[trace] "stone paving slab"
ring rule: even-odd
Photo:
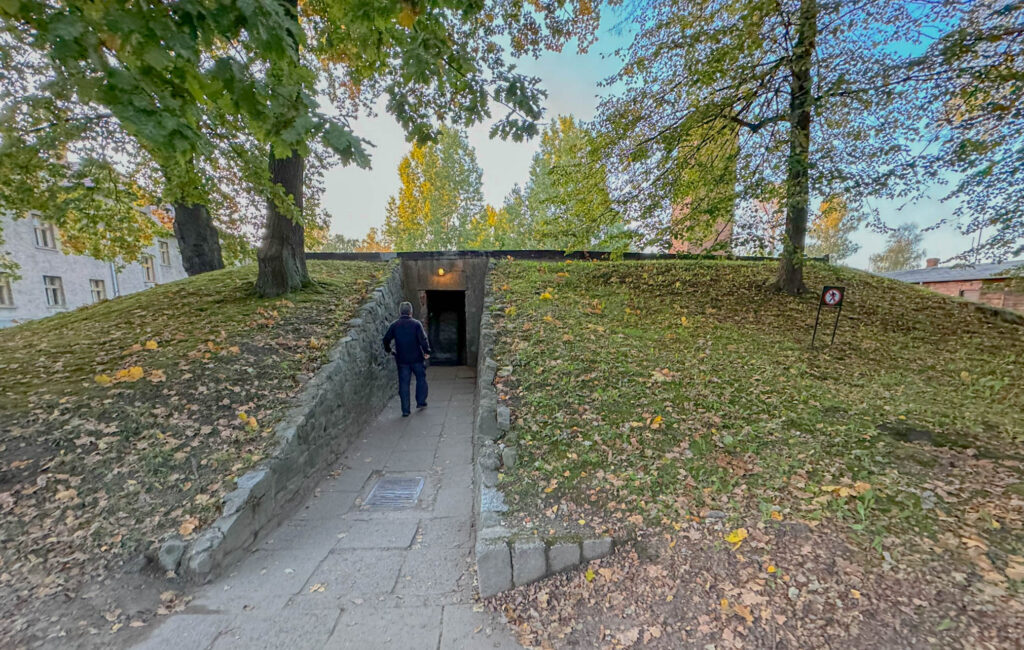
[[[402,419],[397,399],[355,441],[309,499],[261,541],[249,555],[224,576],[198,590],[186,611],[167,617],[139,647],[149,649],[338,648],[418,650],[496,648],[519,648],[503,619],[485,611],[476,601],[473,570],[472,403],[475,378],[472,368],[429,368],[429,408]],[[392,475],[398,477],[424,477],[425,483],[416,507],[402,510],[369,509],[361,504],[378,478]]]

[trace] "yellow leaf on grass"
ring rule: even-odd
[[[254,430],[258,428],[258,423],[256,419],[256,418],[250,416],[247,421],[247,427]]]
[[[748,537],[748,532],[746,528],[739,528],[732,531],[723,538],[728,542],[738,546],[744,540]]]
[[[861,598],[861,594],[858,590],[854,589],[851,589],[850,592],[852,597],[856,599],[860,599]]]
[[[130,382],[134,382],[140,379],[144,376],[144,371],[142,367],[138,366],[133,366],[126,370],[122,370],[117,373],[120,380]]]
[[[193,516],[186,519],[179,527],[179,533],[184,536],[190,535],[195,529],[199,524],[198,518]]]
[[[784,518],[783,517],[781,513],[777,511],[772,511],[770,516],[772,520],[780,521]]]
[[[859,495],[863,494],[873,487],[868,483],[859,481],[854,484],[854,491]]]
[[[99,374],[94,377],[95,382],[101,385],[109,385],[112,381],[111,377],[105,374]]]
[[[548,291],[544,291],[540,296],[540,300],[552,300],[553,298],[552,294]]]
[[[778,570],[777,569],[774,565],[769,565],[767,568],[767,572],[770,573],[774,573]]]
[[[585,578],[587,582],[589,582],[593,581],[596,575],[594,571],[592,569],[588,569],[585,574]]]
[[[244,412],[239,412],[238,415],[239,420],[243,421],[247,421],[249,416]]]
[[[158,343],[154,340],[149,340],[144,344],[144,348],[147,350],[154,350],[158,349]]]
[[[728,611],[729,607],[729,602],[727,598],[722,598],[720,601],[720,606],[723,611]]]
[[[684,316],[680,318],[681,325],[685,326],[688,325],[688,321],[687,317]]]

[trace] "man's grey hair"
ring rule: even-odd
[[[413,311],[413,307],[411,303],[406,301],[401,302],[399,307],[400,315],[406,315],[411,316]]]

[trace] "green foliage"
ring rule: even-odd
[[[920,265],[921,259],[926,255],[926,251],[921,247],[923,235],[914,223],[906,223],[889,232],[887,246],[883,251],[870,256],[869,263],[871,270],[875,272],[887,272],[904,270],[914,268]]]
[[[533,157],[525,190],[523,219],[516,224],[520,248],[628,250],[634,234],[627,231],[621,214],[612,204],[608,188],[608,173],[597,138],[593,131],[570,116],[557,116],[542,134],[538,152]]]
[[[472,236],[470,232],[471,224],[483,211],[482,170],[477,162],[475,152],[462,132],[449,128],[443,128],[437,141],[423,145],[413,144],[411,151],[402,159],[398,168],[401,185],[397,196],[390,197],[387,206],[384,234],[397,250],[454,250],[467,246]]]
[[[307,197],[302,215],[294,207],[295,203],[270,180],[265,159],[268,148],[278,157],[326,153],[343,164],[369,165],[365,142],[352,132],[348,119],[385,94],[388,108],[412,139],[422,143],[434,138],[443,119],[469,125],[490,118],[492,100],[505,105],[509,112],[492,126],[493,134],[518,140],[535,134],[543,95],[535,79],[516,73],[498,40],[513,33],[509,49],[514,55],[533,54],[576,37],[585,48],[599,20],[591,3],[559,0],[540,3],[463,0],[420,3],[308,2],[269,1],[252,3],[188,0],[171,4],[70,2],[63,6],[36,0],[0,4],[0,59],[4,64],[5,105],[29,98],[58,99],[65,104],[60,115],[49,115],[48,126],[73,131],[65,142],[87,141],[84,126],[96,121],[113,124],[119,138],[138,144],[99,158],[134,179],[133,167],[156,167],[145,174],[156,182],[146,187],[151,197],[207,205],[223,226],[235,234],[253,230],[258,211],[233,209],[266,198],[294,221],[320,215]],[[330,112],[319,109],[318,90],[325,87],[335,105]],[[63,159],[65,151],[39,146],[37,154],[45,159]]]

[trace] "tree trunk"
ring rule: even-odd
[[[267,218],[263,241],[258,252],[258,276],[256,286],[259,296],[272,297],[300,289],[308,280],[304,251],[304,229],[301,223],[292,220],[278,208],[272,199],[268,199]],[[293,151],[287,158],[277,158],[271,151],[269,165],[272,183],[281,186],[292,199],[297,210],[301,211],[303,202],[304,159],[297,151]]]
[[[218,233],[206,206],[197,204],[174,203],[174,230],[184,269],[190,276],[224,268]]]
[[[797,27],[797,37],[790,61],[791,70],[790,125],[790,151],[787,163],[787,208],[785,234],[776,288],[792,295],[807,291],[803,281],[804,249],[808,223],[809,187],[809,156],[813,102],[812,64],[816,45],[818,9],[817,0],[802,0]]]

